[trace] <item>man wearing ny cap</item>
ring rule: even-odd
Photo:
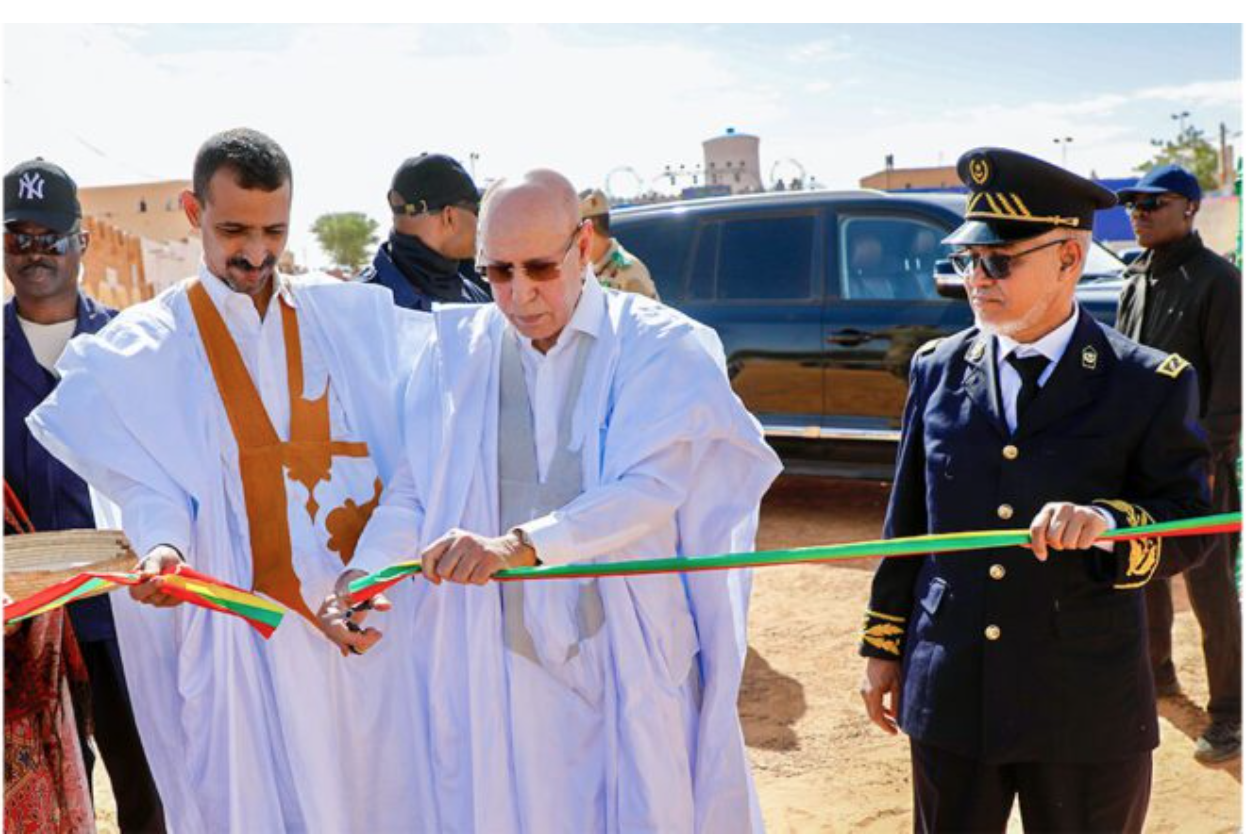
[[[1241,272],[1205,246],[1193,227],[1203,194],[1194,174],[1171,163],[1151,170],[1135,186],[1117,193],[1128,209],[1138,242],[1148,251],[1129,268],[1118,311],[1118,329],[1136,341],[1187,358],[1198,374],[1200,397],[1199,416],[1212,446],[1212,504],[1216,513],[1240,510],[1236,471],[1241,435]],[[1241,739],[1241,616],[1233,565],[1238,541],[1234,535],[1216,536],[1204,561],[1184,574],[1188,594],[1200,626],[1210,693],[1208,708],[1210,724],[1196,743],[1195,758],[1213,764],[1239,756]],[[1150,657],[1159,696],[1175,696],[1181,692],[1172,658],[1173,603],[1169,581],[1147,588]]]
[[[948,237],[975,313],[976,326],[921,348],[913,359],[895,479],[885,524],[886,537],[1029,527],[1031,547],[883,559],[875,575],[860,649],[869,660],[861,690],[869,715],[884,731],[910,735],[917,832],[1002,832],[1017,798],[1026,832],[1140,832],[1149,802],[1152,751],[1159,742],[1155,700],[1147,658],[1142,588],[1150,579],[1180,571],[1202,556],[1204,538],[1104,542],[1105,530],[1202,515],[1208,511],[1205,436],[1198,424],[1196,374],[1184,359],[1139,346],[1080,311],[1073,296],[1086,256],[1095,211],[1115,204],[1113,193],[1053,165],[1007,149],[981,148],[962,155],[957,169],[969,192],[965,224]]]
[[[627,251],[611,233],[609,203],[605,194],[601,190],[591,189],[579,193],[581,219],[591,223],[591,241],[590,256],[595,274],[603,286],[644,295],[656,300],[660,298],[646,266],[639,258]]]
[[[28,431],[24,419],[57,387],[56,361],[73,335],[97,333],[115,314],[79,289],[81,259],[89,244],[89,234],[82,230],[76,183],[61,167],[40,158],[17,165],[4,177],[5,273],[15,292],[4,308],[5,419],[4,478],[24,507],[36,532],[96,527],[89,490],[81,478],[50,454]],[[136,729],[109,598],[93,598],[67,607],[89,677],[95,740],[109,775],[116,800],[119,826],[123,832],[164,832],[162,808]],[[85,739],[81,744],[89,778],[95,757]]]
[[[446,155],[424,153],[403,162],[394,175],[388,197],[393,216],[393,227],[389,237],[380,247],[372,264],[359,275],[358,281],[379,284],[390,289],[398,306],[428,312],[434,303],[484,303],[491,299],[481,283],[464,273],[461,262],[475,259],[477,218],[480,200],[479,193],[471,177],[456,160]]]

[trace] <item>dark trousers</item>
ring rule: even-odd
[[[144,754],[131,709],[118,646],[115,638],[101,641],[79,642],[89,677],[95,742],[98,747],[110,780],[116,801],[118,825],[122,833],[162,833],[166,832],[161,802]],[[96,757],[84,742],[83,751],[89,779]]]
[[[1192,608],[1202,632],[1203,650],[1209,685],[1208,713],[1213,720],[1241,721],[1241,607],[1235,579],[1235,564],[1239,540],[1237,535],[1221,535],[1212,538],[1212,547],[1200,564],[1184,572],[1186,584]],[[1157,684],[1168,684],[1177,680],[1172,656],[1172,630],[1174,614],[1170,580],[1154,580],[1146,586],[1149,652],[1152,668]],[[1241,509],[1233,458],[1218,458],[1216,464],[1212,503],[1215,513],[1235,511]]]
[[[1147,812],[1152,780],[1152,757],[1150,751],[1122,760],[1089,764],[1029,763],[990,765],[911,739],[915,833],[1004,833],[1015,799],[1019,799],[1023,827],[1026,833],[1141,833]]]

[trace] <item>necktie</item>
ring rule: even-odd
[[[1016,419],[1019,424],[1026,410],[1040,392],[1039,379],[1050,362],[1043,354],[1019,357],[1014,353],[1008,356],[1008,361],[1018,373],[1022,383],[1016,399]]]

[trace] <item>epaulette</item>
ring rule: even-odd
[[[1183,370],[1190,366],[1190,363],[1178,354],[1172,353],[1161,362],[1156,371],[1158,374],[1175,379],[1180,375]]]
[[[914,354],[916,356],[923,356],[928,354],[934,350],[943,339],[942,337],[938,337],[929,340],[919,347]]]

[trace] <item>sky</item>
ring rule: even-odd
[[[701,142],[730,128],[761,137],[762,173],[793,177],[797,164],[826,187],[851,188],[893,154],[896,167],[951,165],[964,150],[986,144],[1015,148],[1100,177],[1127,177],[1152,153],[1151,140],[1175,135],[1180,112],[1216,142],[1223,122],[1235,147],[1242,149],[1242,34],[1240,25],[966,25],[691,25],[8,25],[3,28],[3,161],[6,169],[37,154],[61,164],[84,186],[189,177],[198,144],[217,130],[246,124],[270,134],[288,151],[296,177],[291,246],[301,263],[324,264],[309,227],[322,212],[362,211],[389,227],[385,195],[394,170],[404,158],[426,151],[446,152],[473,166],[479,183],[545,165],[564,171],[578,187],[605,186],[608,173],[627,166],[650,185],[665,167],[701,163]],[[631,174],[614,174],[609,186],[627,194],[638,183]],[[1053,138],[1074,138],[1063,150]]]

